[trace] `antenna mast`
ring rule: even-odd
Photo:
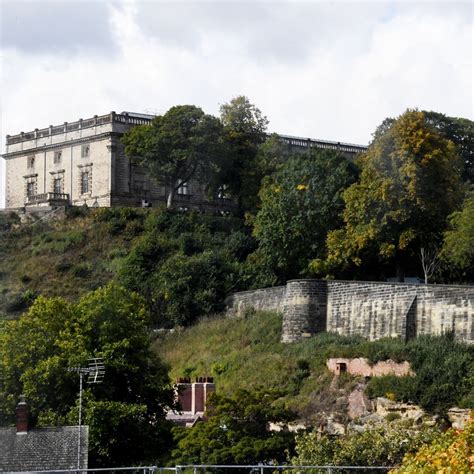
[[[84,375],[88,375],[86,383],[91,384],[95,384],[102,383],[105,373],[105,367],[103,358],[98,357],[88,359],[89,362],[88,367],[71,367],[66,369],[67,371],[79,373],[79,404],[78,427],[78,437],[77,460],[77,469],[81,468],[80,464],[81,448],[81,434],[82,412],[83,377]]]

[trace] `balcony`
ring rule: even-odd
[[[49,192],[47,193],[37,194],[26,197],[25,206],[44,206],[49,205],[64,206],[69,204],[69,194],[63,193],[59,193]]]

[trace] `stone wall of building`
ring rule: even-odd
[[[127,206],[138,207],[144,205],[155,206],[165,204],[168,190],[164,185],[156,183],[143,168],[131,162],[125,154],[121,138],[126,131],[131,127],[149,122],[150,118],[140,117],[127,113],[117,114],[113,112],[106,115],[36,130],[6,137],[6,152],[3,156],[6,161],[6,207],[12,209],[39,207],[49,205],[81,205],[105,207],[114,206]],[[206,212],[223,212],[232,211],[235,207],[233,200],[212,198],[207,195],[206,185],[193,179],[176,193],[173,206],[186,210],[191,208]],[[89,184],[87,192],[82,192],[81,181],[82,173],[87,173]],[[56,179],[61,179],[59,192],[55,184]],[[87,146],[87,154],[83,153]]]
[[[474,286],[436,285],[413,285],[400,283],[310,280],[290,280],[285,287],[277,287],[237,293],[228,299],[229,313],[240,314],[245,307],[283,311],[282,342],[293,342],[322,331],[330,331],[345,335],[359,335],[371,340],[387,337],[397,337],[408,339],[424,334],[438,334],[452,330],[460,341],[474,342]]]

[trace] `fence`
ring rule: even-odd
[[[65,473],[104,474],[199,474],[241,474],[245,473],[252,474],[372,474],[385,473],[394,467],[386,466],[317,466],[269,465],[179,465],[175,467],[144,466],[138,467],[104,468],[80,469],[45,471],[28,471],[28,474],[61,474]]]
[[[393,467],[387,466],[378,466],[374,467],[370,466],[319,466],[269,465],[180,465],[176,467],[176,474],[230,474],[244,473],[255,474],[346,474],[357,473],[372,474],[388,472]]]

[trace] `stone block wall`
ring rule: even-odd
[[[245,307],[268,310],[283,311],[282,342],[292,342],[322,331],[330,331],[345,335],[359,335],[371,340],[387,337],[397,337],[408,339],[424,334],[439,334],[451,330],[459,340],[474,342],[474,286],[436,285],[414,285],[399,283],[348,281],[298,280],[288,281],[286,287],[276,287],[238,293],[230,297],[227,302],[230,314],[241,314]]]
[[[228,297],[226,301],[227,313],[230,316],[242,316],[247,308],[251,308],[257,310],[268,310],[283,311],[284,300],[286,292],[286,286],[276,286],[278,287],[273,287],[247,291],[236,293]]]
[[[310,337],[312,334],[325,331],[327,326],[327,282],[320,280],[294,280],[287,283],[283,307],[283,315],[282,342],[291,342],[299,339],[303,337]]]
[[[361,335],[370,340],[374,340],[384,337],[406,337],[407,317],[417,292],[417,285],[400,284],[379,282],[340,281],[329,281],[328,286],[328,320],[327,331],[348,335]]]

